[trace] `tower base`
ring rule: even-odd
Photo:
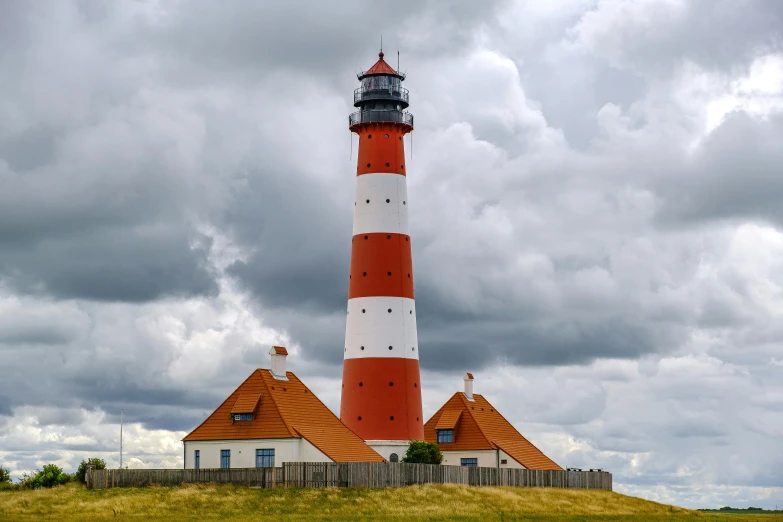
[[[382,456],[389,462],[401,462],[406,453],[410,441],[390,440],[368,440],[364,442]],[[396,455],[396,461],[393,456]]]

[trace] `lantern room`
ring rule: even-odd
[[[360,109],[349,116],[349,126],[365,123],[380,122],[397,122],[413,127],[413,115],[405,111],[409,105],[409,92],[401,85],[406,76],[393,69],[384,59],[384,54],[381,50],[379,54],[379,60],[369,69],[357,75],[362,85],[354,91],[354,106]]]

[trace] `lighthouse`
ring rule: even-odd
[[[424,440],[414,286],[408,213],[409,207],[403,137],[413,130],[413,115],[408,112],[409,92],[401,85],[406,76],[388,65],[381,50],[377,63],[357,76],[361,84],[354,92],[354,106],[359,110],[349,115],[349,130],[358,135],[358,155],[350,268],[340,420],[389,461],[397,461],[404,452],[409,440]]]

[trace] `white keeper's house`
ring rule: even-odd
[[[363,440],[347,427],[291,372],[286,371],[286,348],[274,347],[269,351],[272,359],[271,369],[257,369],[202,423],[183,439],[185,468],[240,468],[282,466],[282,462],[384,462],[384,458],[367,445]]]
[[[473,393],[473,375],[467,372],[464,377],[464,391],[455,393],[424,425],[425,439],[429,442],[437,443],[444,455],[443,465],[452,465],[509,468],[521,468],[543,470],[561,470],[563,469],[529,441],[491,404],[483,396]]]

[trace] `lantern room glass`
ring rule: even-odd
[[[382,75],[380,76],[368,76],[362,80],[362,88],[366,91],[383,90],[385,91],[400,92],[401,82],[399,78],[395,76],[390,76]]]

